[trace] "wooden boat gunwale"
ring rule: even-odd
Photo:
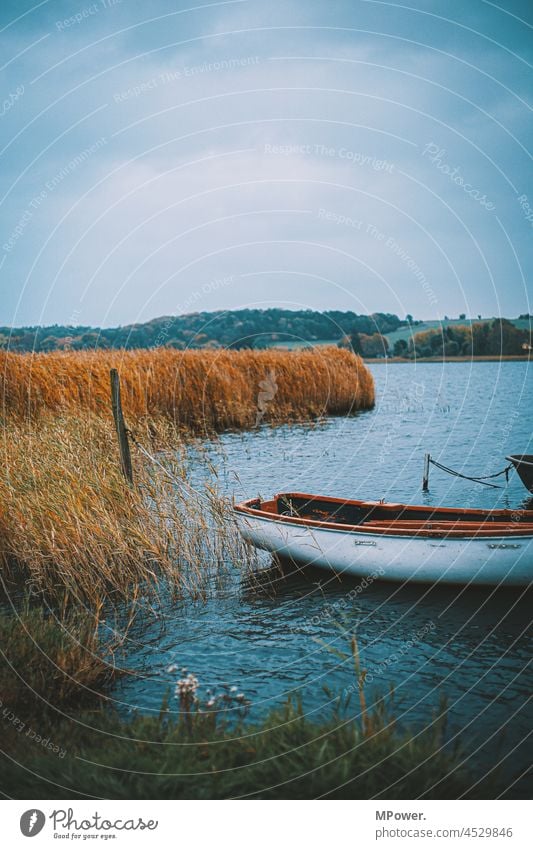
[[[514,538],[533,537],[533,510],[478,510],[470,508],[431,507],[372,501],[351,500],[296,492],[281,492],[268,501],[255,497],[234,506],[235,513],[270,522],[325,530],[337,533],[406,538],[411,537],[466,539],[494,538],[510,540]],[[382,511],[391,513],[390,520],[383,519],[354,524],[340,523],[277,513],[278,500],[290,498],[304,499],[308,502],[319,501],[341,506],[352,506],[365,509],[377,508]],[[403,515],[416,512],[427,514],[427,518],[414,520],[393,518],[400,510]],[[438,519],[439,515],[452,513],[459,517],[455,520]],[[460,517],[479,517],[471,522]]]

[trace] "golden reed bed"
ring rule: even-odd
[[[313,419],[323,415],[345,414],[370,407],[374,404],[374,386],[372,377],[360,358],[347,351],[329,347],[295,352],[278,351],[181,351],[166,349],[125,351],[63,352],[32,355],[0,352],[0,398],[4,417],[33,418],[44,411],[109,414],[109,370],[113,367],[120,371],[124,412],[129,419],[163,416],[171,420],[179,427],[195,432],[251,428],[259,422],[270,423]]]
[[[42,354],[36,355],[0,353],[0,408],[2,461],[0,468],[0,580],[19,583],[21,578],[32,591],[53,598],[73,597],[97,609],[105,598],[133,599],[158,588],[161,580],[181,593],[202,595],[210,577],[226,564],[237,563],[245,567],[253,556],[227,519],[229,504],[217,491],[215,476],[206,468],[206,485],[201,493],[187,484],[187,440],[179,439],[176,431],[199,433],[316,418],[321,415],[347,413],[373,405],[374,389],[371,375],[355,355],[334,348],[299,352],[181,352],[168,350]],[[134,448],[135,488],[128,487],[120,471],[110,400],[109,368],[120,370],[124,412],[141,442],[157,454],[162,466],[155,466]]]

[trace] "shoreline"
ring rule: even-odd
[[[464,356],[441,358],[428,357],[408,358],[391,357],[369,358],[363,358],[363,362],[370,365],[379,364],[406,364],[429,363],[435,364],[452,363],[460,363],[469,362],[473,363],[480,362],[528,362],[532,360],[531,356],[509,355],[496,356],[492,355],[474,357]]]

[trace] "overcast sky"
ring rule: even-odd
[[[1,185],[1,325],[66,323],[109,326],[185,312],[254,306],[393,312],[422,318],[533,313],[528,297],[532,279],[533,191],[530,147],[533,37],[533,3],[525,1],[451,3],[443,0],[410,0],[405,4],[372,0],[234,0],[208,3],[126,0],[42,0],[38,3],[1,0],[2,104],[0,109]]]

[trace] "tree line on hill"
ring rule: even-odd
[[[145,323],[112,328],[77,327],[56,325],[46,327],[0,328],[0,347],[15,351],[31,351],[40,352],[60,350],[109,349],[143,349],[163,346],[180,349],[201,348],[264,348],[289,342],[338,342],[343,336],[355,332],[371,335],[375,333],[387,334],[407,324],[394,314],[378,313],[371,315],[359,315],[353,312],[273,309],[248,309],[233,311],[201,312],[154,319]]]
[[[297,345],[329,342],[346,347],[367,358],[396,356],[408,359],[433,357],[518,355],[526,353],[531,343],[531,331],[518,329],[509,319],[496,319],[458,325],[449,325],[427,330],[415,329],[423,323],[408,315],[404,321],[394,314],[381,312],[368,315],[359,315],[351,311],[335,311],[289,310],[273,308],[229,311],[203,312],[154,319],[148,322],[111,328],[95,328],[88,326],[38,326],[18,328],[0,327],[0,348],[16,352],[47,352],[60,350],[176,348],[181,350],[213,348],[258,349],[287,344]],[[403,329],[405,337],[390,345],[387,335]]]
[[[411,358],[469,356],[503,356],[522,355],[531,349],[531,334],[529,330],[519,329],[510,320],[499,318],[488,322],[476,322],[470,325],[447,326],[441,329],[429,330],[415,333],[407,343],[403,340],[399,340],[394,344],[393,355]]]
[[[405,359],[454,357],[461,356],[475,357],[488,356],[512,356],[527,354],[531,349],[531,334],[529,330],[520,329],[507,319],[500,318],[489,321],[477,322],[467,325],[443,326],[413,333],[408,339],[400,338],[390,348],[388,339],[380,333],[368,335],[355,331],[341,343],[350,347],[361,356],[368,358],[392,356]]]

